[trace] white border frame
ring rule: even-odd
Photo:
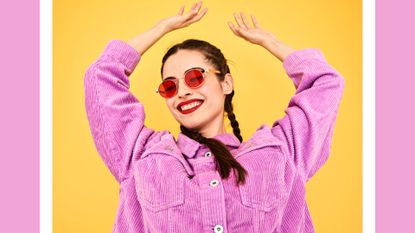
[[[52,187],[53,183],[53,162],[52,151],[53,117],[52,106],[53,108],[52,71],[52,56],[53,38],[52,34],[53,16],[52,0],[39,0],[40,8],[39,14],[40,18],[40,69],[40,128],[39,126],[40,134],[40,198],[39,202],[40,214],[40,233],[52,233],[53,221],[53,207],[53,191]]]
[[[376,58],[375,54],[376,44],[376,9],[375,0],[363,0],[363,84],[363,141],[362,145],[363,149],[363,220],[363,233],[374,233],[376,228],[376,169],[375,150],[376,146],[375,141],[375,136],[376,116],[375,118],[376,108],[375,100],[376,98],[375,91],[376,87],[375,76],[375,66]]]

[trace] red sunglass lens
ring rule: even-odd
[[[187,72],[185,76],[185,81],[188,86],[192,88],[195,88],[199,86],[203,83],[204,79],[203,74],[200,70],[195,69]]]
[[[160,85],[158,89],[159,94],[163,97],[167,98],[171,97],[175,95],[177,89],[176,86],[175,82],[174,82],[171,80],[164,80]]]

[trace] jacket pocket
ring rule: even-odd
[[[141,205],[148,210],[155,212],[164,210],[184,204],[185,198],[185,172],[179,161],[173,157],[165,154],[152,154],[143,159],[136,161],[134,173],[138,198]],[[177,171],[183,170],[183,172],[179,172]]]
[[[287,166],[286,165],[287,160],[279,145],[271,144],[264,144],[262,145],[254,146],[244,152],[238,159],[248,173],[245,184],[239,186],[240,195],[242,204],[248,207],[260,210],[258,211],[269,212],[275,210],[279,212],[284,209],[287,202],[292,183],[292,177],[286,175]]]

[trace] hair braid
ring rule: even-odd
[[[238,138],[241,143],[243,140],[242,135],[241,137],[241,132],[239,128],[239,124],[233,111],[232,99],[234,95],[234,91],[231,92],[233,93],[228,94],[225,99],[225,110],[227,113],[228,119],[230,120],[234,135]]]
[[[180,128],[183,134],[202,144],[204,144],[209,148],[216,159],[215,161],[216,169],[220,172],[221,178],[226,179],[228,178],[232,169],[237,172],[237,183],[245,183],[245,176],[247,173],[246,171],[233,156],[222,142],[218,140],[211,138],[206,138],[196,131],[192,131],[181,125]]]

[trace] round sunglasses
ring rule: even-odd
[[[192,68],[186,71],[184,75],[185,84],[189,87],[193,89],[195,89],[201,87],[204,82],[206,73],[213,73],[220,74],[221,72],[217,70],[213,69],[208,69],[206,70],[202,68],[196,67],[197,68]],[[170,98],[176,95],[178,90],[178,80],[180,79],[173,77],[168,77],[161,83],[156,91],[158,93],[163,97],[166,98]]]

